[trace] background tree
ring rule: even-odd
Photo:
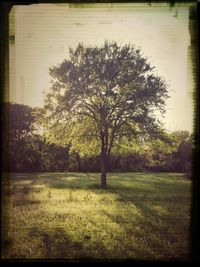
[[[173,167],[176,172],[185,172],[189,178],[191,176],[192,166],[192,161],[193,141],[193,136],[187,131],[176,131],[172,133],[172,135],[174,142],[174,146],[175,148],[171,156],[173,163]]]
[[[5,171],[24,171],[28,172],[39,171],[88,171],[100,172],[100,156],[90,153],[84,153],[83,147],[86,147],[87,138],[80,145],[78,141],[80,133],[83,133],[84,125],[82,131],[80,125],[73,129],[74,134],[77,138],[76,142],[78,146],[74,146],[70,153],[71,144],[66,145],[65,147],[54,144],[49,144],[45,142],[43,136],[38,133],[34,130],[38,126],[34,124],[33,108],[27,106],[7,102],[6,107],[7,120],[10,124],[9,130],[6,134],[9,138],[10,142],[5,144],[7,148],[4,152],[5,163],[3,166]],[[192,165],[192,154],[193,140],[192,135],[185,131],[176,131],[165,133],[166,137],[165,140],[161,140],[160,136],[150,134],[148,138],[144,138],[140,135],[131,135],[123,136],[117,139],[112,149],[107,167],[107,171],[154,171],[179,172],[186,173],[187,177],[191,177]],[[95,151],[95,142],[89,147],[88,151]],[[166,139],[171,141],[166,143]]]
[[[163,114],[167,96],[166,82],[154,73],[154,67],[151,67],[146,58],[142,56],[140,50],[129,44],[119,45],[115,41],[110,42],[106,41],[101,47],[93,46],[85,46],[81,43],[74,49],[70,48],[68,58],[58,65],[50,68],[50,74],[53,78],[52,85],[48,94],[46,95],[44,109],[40,115],[43,115],[43,123],[45,127],[46,136],[50,142],[72,143],[72,149],[78,149],[80,154],[92,156],[99,154],[101,159],[101,186],[106,188],[106,183],[107,163],[111,153],[112,148],[121,142],[122,137],[127,136],[128,139],[133,140],[136,135],[144,138],[150,133],[158,133],[161,125],[155,114],[155,110],[159,110]]]
[[[8,131],[9,138],[9,142],[7,145],[7,161],[8,165],[7,168],[13,171],[24,170],[31,170],[31,164],[33,160],[33,154],[30,148],[32,144],[32,136],[33,132],[32,123],[34,119],[32,112],[32,108],[27,106],[13,103],[6,103],[6,116],[9,123],[9,128],[8,126],[9,132]]]
[[[28,106],[14,103],[6,103],[5,111],[6,119],[9,124],[8,130],[6,134],[9,137],[6,142],[5,151],[5,159],[4,171],[24,171],[28,172],[39,171],[51,171],[66,170],[67,166],[68,154],[68,148],[61,147],[56,145],[50,145],[45,143],[42,136],[36,132],[35,126],[34,109]]]

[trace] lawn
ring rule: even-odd
[[[2,226],[3,238],[2,248],[3,258],[50,259],[129,259],[160,260],[189,259],[190,251],[190,221],[191,199],[191,181],[185,178],[182,174],[166,173],[108,173],[108,189],[99,188],[99,173],[41,173],[33,174],[19,173],[10,175],[10,186],[8,182],[8,177],[3,179],[3,222]]]

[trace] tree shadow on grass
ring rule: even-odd
[[[41,241],[41,258],[50,259],[54,259],[83,260],[81,259],[88,260],[97,258],[101,258],[106,255],[106,248],[102,245],[100,241],[95,244],[96,249],[100,249],[96,255],[89,250],[83,245],[92,237],[85,235],[84,240],[75,241],[61,228],[55,228],[51,231],[47,231],[39,229],[33,227],[29,232],[30,238],[39,238]]]
[[[165,186],[178,183],[177,177],[181,177],[177,174],[155,173],[109,173],[107,180],[108,185],[107,189],[115,187],[125,187],[129,188],[130,185],[139,186],[145,186],[147,187],[161,185]],[[66,173],[60,174],[55,173],[53,174],[43,174],[38,177],[35,181],[37,182],[41,181],[42,182],[46,182],[52,186],[56,186],[59,182],[66,185],[67,188],[72,186],[79,187],[96,186],[99,190],[100,178],[100,173]]]
[[[145,178],[145,174],[133,173],[122,174],[119,179],[119,174],[109,174],[108,181],[108,185],[106,189],[102,189],[99,184],[99,174],[91,173],[67,173],[58,174],[52,173],[50,179],[48,174],[39,175],[37,179],[33,181],[32,186],[40,183],[44,183],[50,188],[60,189],[81,190],[90,191],[101,195],[105,198],[105,193],[111,193],[116,195],[116,203],[107,203],[115,206],[113,212],[104,211],[104,216],[107,216],[112,222],[117,224],[127,235],[135,235],[138,240],[147,240],[145,241],[139,241],[139,244],[147,244],[148,248],[145,255],[145,249],[141,248],[141,253],[136,245],[130,248],[135,250],[137,255],[141,255],[141,259],[145,258],[150,259],[156,255],[162,258],[188,258],[188,250],[184,255],[184,250],[179,247],[174,246],[176,243],[176,238],[181,236],[180,226],[177,225],[177,216],[174,212],[173,206],[175,205],[174,191],[177,195],[176,180],[174,185],[170,179],[174,179],[172,175],[169,180],[166,174],[164,178],[159,174],[150,174],[149,179]],[[83,245],[84,240],[74,241],[61,229],[57,229],[54,231],[35,231],[35,235],[42,238],[43,250],[43,255],[47,258],[62,258],[77,259],[106,258],[109,253],[100,240],[94,246],[94,250],[100,250],[97,254],[93,253],[93,247],[88,247],[92,250],[87,251]],[[142,225],[138,228],[143,230],[143,232],[138,232],[134,229],[127,228],[126,223],[127,218],[134,218],[135,214],[129,210],[122,216],[119,212],[118,205],[123,204],[129,208],[129,204],[134,205],[140,214],[137,219],[137,225]],[[154,207],[156,204],[164,209],[164,214],[158,214],[158,212]],[[185,200],[184,190],[179,191],[179,201]],[[169,242],[172,248],[165,246]],[[183,189],[188,185],[180,185]],[[155,232],[155,237],[151,234]],[[167,243],[162,241],[167,239]],[[171,226],[176,225],[175,228]],[[173,231],[171,232],[171,227]]]
[[[50,188],[63,189],[67,188],[72,189],[82,189],[97,190],[98,192],[119,191],[117,192],[123,191],[136,190],[140,192],[140,193],[157,192],[161,189],[169,189],[171,192],[175,186],[178,182],[178,179],[172,179],[178,175],[173,174],[147,173],[108,173],[108,185],[106,191],[100,188],[100,173],[39,173],[37,174],[16,174],[12,174],[12,184],[30,185],[30,186],[41,185],[46,185]]]
[[[30,237],[35,238],[39,238],[41,239],[42,257],[43,257],[47,259],[52,258],[60,259],[64,258],[68,258],[70,259],[72,255],[70,255],[70,253],[78,251],[80,251],[82,247],[81,243],[77,242],[72,242],[69,237],[63,230],[59,228],[52,231],[39,230],[35,227],[31,229],[29,233]]]
[[[137,259],[144,260],[189,260],[191,257],[191,251],[189,237],[189,229],[183,225],[178,223],[179,215],[177,215],[178,211],[172,210],[174,211],[167,210],[166,213],[160,214],[154,208],[154,204],[161,204],[160,199],[158,203],[151,201],[144,201],[140,198],[136,200],[130,199],[121,195],[118,199],[118,203],[129,203],[133,204],[139,213],[135,212],[130,208],[128,208],[121,213],[116,207],[115,211],[103,210],[103,214],[114,223],[117,224],[127,237],[133,237],[134,243],[130,249],[136,251]]]
[[[37,199],[34,198],[32,194],[36,192],[39,192],[40,190],[35,188],[30,185],[20,185],[16,186],[17,185],[13,186],[11,190],[10,189],[10,193],[11,197],[13,194],[13,205],[16,206],[26,205],[35,204],[39,204],[41,201]]]

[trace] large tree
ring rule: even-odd
[[[74,49],[70,48],[68,58],[56,66],[50,68],[50,74],[53,78],[51,87],[45,99],[45,103],[40,117],[45,125],[45,133],[51,142],[70,142],[74,150],[84,154],[94,155],[99,154],[101,159],[101,186],[106,188],[106,182],[107,164],[112,148],[121,142],[125,136],[130,142],[137,136],[144,138],[150,133],[157,133],[161,125],[155,114],[155,110],[159,110],[162,114],[165,110],[165,100],[168,96],[166,83],[162,78],[157,76],[154,71],[154,67],[150,66],[147,59],[142,55],[140,50],[129,44],[119,45],[114,41],[105,41],[101,47],[97,46],[85,46],[81,43]]]

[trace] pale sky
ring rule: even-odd
[[[188,47],[190,44],[190,36],[188,27],[189,19],[188,5],[176,6],[170,12],[169,5],[162,4],[149,6],[148,4],[93,4],[83,8],[73,6],[71,8],[69,4],[35,4],[23,6],[15,6],[13,11],[14,17],[14,22],[15,44],[10,46],[10,64],[9,68],[10,80],[10,101],[31,106],[42,106],[44,96],[43,91],[47,91],[50,85],[51,78],[49,74],[49,68],[60,63],[67,57],[69,47],[76,47],[80,41],[85,44],[103,44],[104,40],[113,40],[123,43],[131,43],[140,48],[144,56],[148,57],[150,62],[156,67],[158,75],[162,76],[170,85],[169,90],[170,98],[167,102],[167,111],[164,119],[165,125],[168,130],[187,130],[192,131],[193,123],[192,81],[191,77],[191,63],[188,56]]]

